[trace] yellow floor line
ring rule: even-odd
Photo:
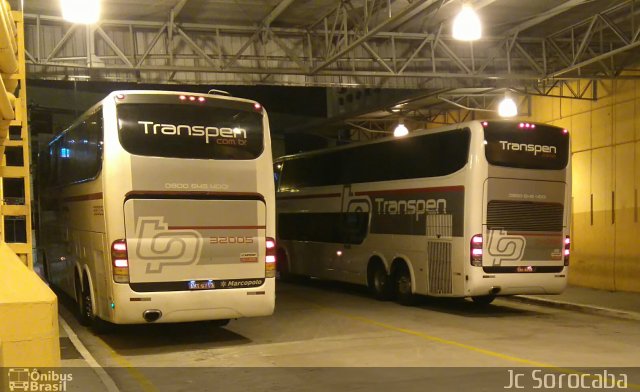
[[[417,331],[405,328],[397,327],[393,325],[381,322],[364,317],[348,313],[332,307],[324,306],[308,300],[305,301],[322,310],[328,312],[356,321],[389,330],[421,338],[422,339],[464,349],[489,356],[534,367],[544,368],[555,372],[569,374],[588,374],[574,369],[560,367],[547,363],[530,360],[481,348],[451,340],[441,338]],[[627,388],[635,390],[640,390],[640,384],[633,384],[629,383]]]
[[[145,392],[157,392],[158,390],[148,378],[141,372],[130,362],[125,358],[113,350],[107,343],[103,341],[100,337],[96,336],[97,340],[102,347],[105,348],[115,362],[117,362],[120,367],[125,368],[128,372],[140,385]]]
[[[62,315],[59,315],[59,321],[62,328],[76,349],[96,374],[106,388],[108,392],[119,392],[119,389],[113,380],[104,369],[96,360],[79,338],[75,332],[67,322]]]

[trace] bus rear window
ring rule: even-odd
[[[567,166],[569,155],[569,134],[561,128],[546,125],[527,123],[490,121],[483,124],[486,144],[485,149],[487,161],[492,165],[530,169],[561,170]]]
[[[132,154],[147,156],[181,158],[233,160],[247,160],[256,158],[263,152],[263,137],[262,114],[251,109],[252,105],[241,105],[219,101],[204,105],[185,103],[125,103],[117,106],[119,140],[124,149]]]

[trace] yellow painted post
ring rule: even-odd
[[[22,195],[25,199],[21,202],[6,204],[7,190],[0,183],[0,241],[8,241],[8,245],[29,268],[33,270],[33,252],[31,210],[30,154],[26,89],[26,75],[23,16],[21,12],[10,11],[3,0],[0,11],[4,15],[10,15],[3,18],[0,28],[0,34],[10,36],[0,38],[0,66],[2,74],[0,82],[0,144],[3,154],[7,147],[18,147],[22,148],[23,166],[8,166],[4,154],[0,163],[0,178],[22,179],[24,190]],[[17,239],[6,235],[6,220],[8,218],[24,219],[25,230],[24,238]],[[10,139],[9,127],[16,129],[15,134],[18,138]],[[7,25],[12,18],[16,27]],[[6,114],[7,105],[13,113]],[[15,73],[7,73],[7,67]]]
[[[55,295],[49,288],[32,270],[28,269],[6,244],[0,242],[0,339],[2,343],[0,354],[3,367],[53,367],[60,366],[60,354],[57,306],[57,299]]]
[[[23,15],[19,12],[11,12],[7,1],[0,0],[0,342],[0,367],[60,367],[60,354],[57,307],[57,297],[33,270],[31,207],[30,159],[29,136],[27,118],[26,82]],[[24,219],[26,231],[23,242],[7,243],[5,217],[16,217]],[[14,197],[12,202],[7,204],[7,190],[4,185],[4,178],[23,179],[24,190],[19,201]],[[5,153],[7,148],[22,148],[22,166],[8,166]]]

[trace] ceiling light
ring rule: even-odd
[[[517,106],[513,99],[506,95],[505,97],[500,103],[498,107],[498,112],[499,116],[504,117],[513,117],[518,115]]]
[[[61,0],[62,15],[65,20],[69,22],[83,24],[92,24],[98,22],[100,15],[100,0]]]
[[[480,19],[474,10],[468,5],[464,4],[461,10],[455,18],[453,22],[453,30],[452,34],[454,39],[465,41],[472,41],[480,39],[482,34],[482,29]]]
[[[394,137],[402,137],[408,135],[409,132],[406,126],[401,122],[396,127],[394,131]]]

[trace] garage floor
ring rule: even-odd
[[[437,390],[458,390],[466,384],[472,390],[497,390],[510,385],[515,369],[526,367],[524,380],[534,384],[538,379],[531,375],[531,369],[540,369],[557,374],[591,370],[595,374],[597,368],[627,368],[628,383],[640,382],[640,321],[609,317],[499,299],[488,307],[480,308],[466,300],[423,299],[417,307],[404,307],[392,302],[379,302],[369,297],[364,288],[354,286],[312,280],[302,283],[279,283],[276,312],[273,317],[233,320],[227,327],[219,328],[204,323],[172,325],[152,325],[119,327],[110,334],[98,336],[78,324],[67,306],[61,306],[61,314],[93,357],[108,373],[120,390],[180,390],[217,385],[214,389],[265,390],[277,387],[281,390],[387,390],[401,385],[401,390],[424,390],[426,382]],[[561,382],[551,377],[548,382]]]

